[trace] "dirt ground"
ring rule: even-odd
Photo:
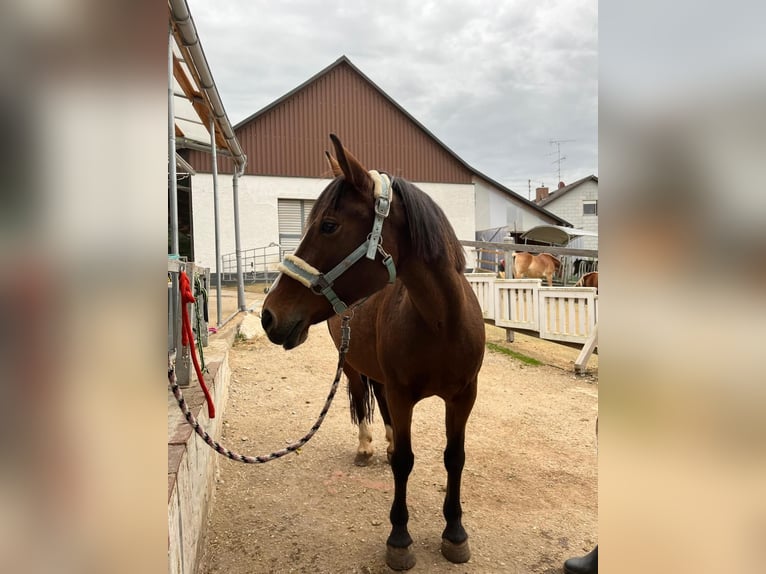
[[[547,363],[532,367],[504,354],[487,350],[480,376],[478,398],[468,425],[463,490],[464,521],[472,549],[472,560],[459,566],[445,561],[439,550],[444,522],[441,513],[446,475],[441,458],[444,446],[443,403],[436,397],[417,404],[412,425],[415,465],[408,486],[409,526],[418,562],[410,572],[559,574],[564,559],[589,552],[597,541],[597,464],[595,426],[598,401],[598,356],[590,358],[588,376],[575,376],[572,369],[578,350],[517,334],[515,343],[506,343],[503,330],[487,327],[488,340]],[[388,515],[393,496],[393,477],[386,459],[383,423],[377,413],[374,426],[376,452],[368,468],[353,465],[358,430],[351,424],[344,382],[322,427],[300,453],[261,465],[246,465],[222,458],[199,571],[203,574],[302,573],[390,573],[385,563],[385,541],[389,531]],[[338,357],[324,324],[312,328],[307,343],[288,352],[262,338],[248,342],[238,341],[231,350],[232,383],[224,417],[224,445],[249,456],[270,453],[303,436],[313,424],[328,394]]]

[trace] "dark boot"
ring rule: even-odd
[[[567,574],[598,574],[598,545],[596,545],[592,551],[586,555],[581,557],[571,558],[565,561],[564,566],[564,572]]]

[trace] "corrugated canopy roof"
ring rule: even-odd
[[[174,38],[173,52],[174,58],[174,77],[173,82],[174,104],[174,118],[176,129],[176,136],[185,138],[200,145],[211,146],[211,139],[209,129],[209,115],[205,114],[206,121],[204,125],[201,115],[191,102],[196,100],[199,105],[204,105],[204,99],[196,84],[187,64],[183,60],[177,43],[178,39]]]
[[[212,120],[215,124],[215,140],[218,153],[230,156],[243,169],[247,159],[229,121],[210,71],[192,18],[186,0],[168,0],[173,39],[173,95],[175,131],[178,149],[186,147],[207,151],[211,150],[212,140],[210,130]]]
[[[597,232],[567,227],[548,225],[540,225],[532,228],[521,235],[521,239],[539,241],[557,245],[566,246],[573,238],[584,236],[599,237]]]

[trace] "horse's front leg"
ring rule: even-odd
[[[463,563],[468,561],[471,555],[467,534],[462,524],[462,509],[460,500],[461,480],[465,459],[464,445],[465,441],[465,428],[476,397],[476,379],[472,384],[459,396],[446,403],[446,422],[447,444],[444,453],[444,463],[448,474],[447,487],[443,508],[446,526],[442,534],[442,543],[441,550],[445,558],[454,563]]]
[[[387,386],[386,394],[394,432],[394,449],[390,461],[395,483],[394,500],[390,512],[391,532],[387,540],[386,561],[389,567],[395,570],[406,570],[415,566],[416,558],[411,548],[412,540],[407,527],[409,517],[406,500],[407,484],[409,476],[414,464],[414,457],[411,446],[411,425],[413,406],[407,400],[394,397],[395,393],[388,392]]]

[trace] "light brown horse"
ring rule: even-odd
[[[416,564],[408,529],[407,480],[415,462],[410,439],[414,404],[435,394],[445,401],[447,444],[443,455],[448,480],[443,509],[446,525],[442,535],[442,555],[458,564],[471,558],[466,532],[462,524],[461,489],[466,424],[476,398],[477,379],[483,358],[485,342],[484,324],[478,302],[464,275],[465,253],[444,213],[426,193],[405,180],[369,171],[331,135],[337,159],[333,164],[337,176],[321,193],[310,214],[307,230],[297,250],[282,263],[282,272],[263,303],[262,324],[271,341],[289,350],[306,340],[310,326],[326,320],[336,345],[340,344],[340,314],[353,315],[346,373],[362,374],[380,386],[379,405],[386,405],[393,436],[390,462],[396,486],[390,514],[391,530],[387,540],[386,561],[391,568],[402,571]],[[364,301],[354,309],[345,306]]]
[[[526,252],[516,252],[513,256],[513,278],[546,278],[549,287],[552,286],[552,278],[561,265],[559,259],[548,253],[541,253],[536,255]]]
[[[589,287],[595,287],[598,294],[598,272],[591,272],[583,275],[580,278],[574,285],[576,287],[582,287],[580,286]]]

